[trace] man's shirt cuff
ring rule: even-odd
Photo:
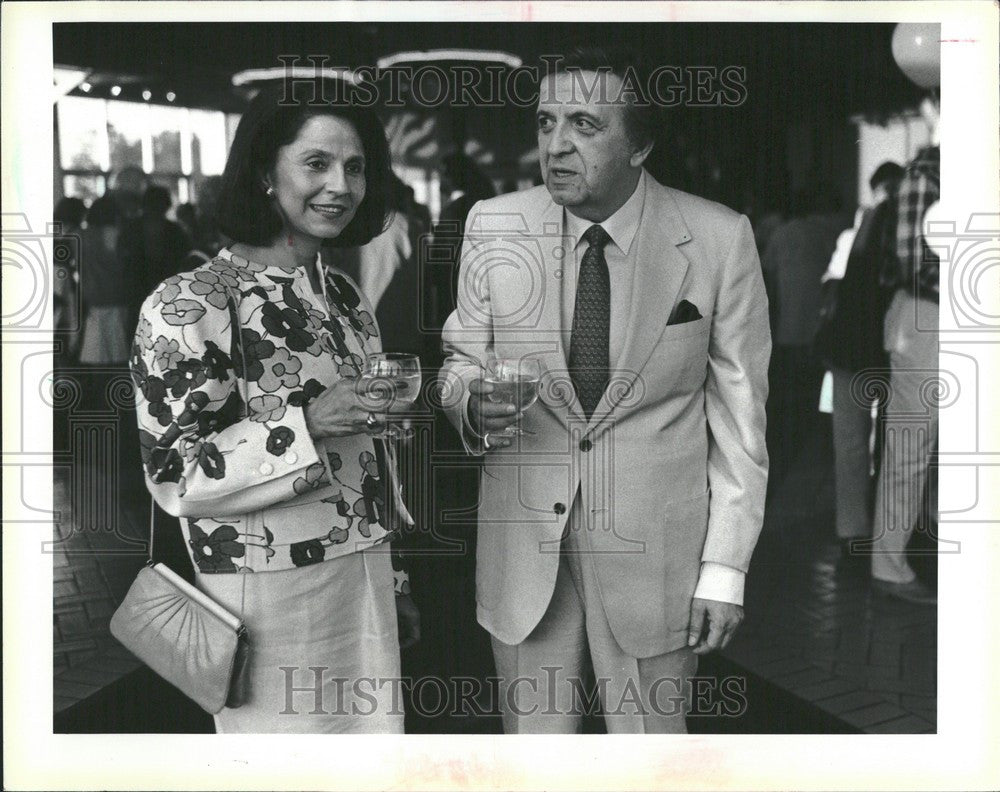
[[[470,439],[478,441],[482,439],[473,427],[469,418],[469,400],[470,396],[467,394],[463,402],[461,410],[463,428]]]
[[[742,606],[743,602],[745,579],[745,573],[738,569],[716,562],[703,562],[694,595],[696,598],[726,602]]]

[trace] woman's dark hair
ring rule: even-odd
[[[95,200],[87,212],[87,221],[88,227],[93,227],[115,225],[118,221],[120,215],[118,205],[113,195],[109,193]]]
[[[235,241],[256,245],[268,245],[283,230],[283,220],[266,193],[263,179],[274,165],[278,149],[294,141],[304,124],[313,117],[327,115],[341,118],[353,126],[362,144],[365,157],[366,194],[351,221],[339,236],[326,243],[338,247],[351,247],[363,245],[386,229],[391,219],[387,207],[387,196],[391,166],[390,155],[383,126],[372,109],[352,101],[351,86],[334,80],[321,78],[306,80],[299,78],[265,88],[253,99],[239,123],[225,168],[216,213],[220,230]]]

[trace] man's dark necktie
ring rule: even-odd
[[[589,245],[581,261],[575,302],[569,359],[570,375],[586,416],[590,418],[605,391],[609,377],[610,285],[608,268],[603,248],[612,239],[600,225],[593,225],[584,233],[583,238]]]

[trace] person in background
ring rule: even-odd
[[[401,188],[403,192],[403,202],[406,208],[406,212],[411,221],[411,225],[418,234],[425,234],[429,232],[432,224],[430,212],[427,206],[417,201],[414,190],[410,185],[400,180]]]
[[[81,233],[80,266],[80,284],[84,316],[79,358],[81,364],[99,366],[124,365],[128,359],[130,328],[125,267],[118,251],[120,228],[119,204],[113,195],[105,195],[94,202],[88,211],[86,226]]]
[[[186,254],[191,249],[191,243],[180,226],[165,217],[172,204],[170,192],[164,186],[150,185],[142,196],[140,217],[127,221],[123,227],[120,242],[120,252],[128,279],[129,302],[130,308],[129,323],[133,328],[138,318],[138,309],[143,299],[156,284],[180,271]]]
[[[466,155],[456,151],[444,158],[444,183],[452,188],[450,195],[433,230],[433,244],[436,252],[434,266],[428,269],[433,282],[431,286],[432,302],[430,309],[433,327],[439,330],[456,306],[460,253],[464,236],[466,219],[471,208],[479,201],[494,197],[496,190],[487,175]]]
[[[776,208],[768,210],[762,212],[754,224],[754,233],[756,245],[758,249],[758,253],[761,257],[766,250],[773,232],[784,223],[785,219],[783,212]]]
[[[211,255],[215,255],[228,241],[219,228],[218,219],[218,208],[222,187],[222,176],[211,176],[205,178],[201,183],[198,190],[198,197],[196,206],[198,235],[195,241],[200,248]]]
[[[178,223],[184,231],[191,246],[181,263],[179,271],[188,271],[213,258],[227,243],[225,236],[220,232],[216,218],[218,202],[222,179],[218,176],[209,176],[201,180],[197,188],[197,202],[184,204],[177,207],[175,214]]]
[[[140,217],[142,212],[141,202],[148,185],[148,179],[144,171],[139,166],[131,165],[123,168],[110,177],[108,194],[115,200],[121,222],[126,222]]]
[[[185,203],[178,206],[175,211],[176,222],[184,232],[186,239],[189,243],[189,248],[182,258],[178,267],[178,272],[189,271],[211,260],[219,248],[210,253],[198,243],[202,235],[197,207],[191,203]]]
[[[80,233],[87,209],[82,199],[74,197],[63,197],[56,205],[53,219],[59,226],[59,232],[53,239],[54,278],[53,283],[53,325],[62,342],[58,355],[65,362],[75,362],[80,340],[79,251]]]
[[[174,212],[176,224],[181,228],[189,242],[194,243],[198,236],[198,230],[197,211],[194,203],[187,202],[178,205]]]
[[[772,471],[780,477],[793,462],[818,413],[818,401],[824,371],[813,350],[814,336],[818,328],[821,281],[835,247],[838,235],[846,224],[838,212],[832,188],[817,187],[800,190],[793,200],[791,218],[773,231],[761,262],[771,301],[774,347],[770,368],[771,394],[768,428]]]
[[[387,205],[392,213],[392,219],[385,230],[365,245],[355,248],[331,248],[325,251],[328,261],[352,277],[375,308],[384,348],[394,351],[422,354],[425,344],[420,330],[417,249],[417,238],[420,233],[420,218],[411,213],[407,198],[407,185],[393,173],[387,194]]]
[[[929,487],[930,514],[923,514],[931,456],[937,448],[938,408],[933,394],[938,368],[939,257],[923,239],[923,221],[927,209],[940,199],[939,99],[933,93],[925,98],[920,107],[931,133],[931,145],[924,148],[907,164],[891,207],[890,224],[894,233],[890,235],[882,283],[892,291],[892,300],[884,321],[884,346],[890,361],[890,395],[885,411],[885,436],[882,465],[877,490],[871,565],[874,588],[883,594],[919,604],[936,604],[936,593],[920,580],[905,558],[905,550],[920,519],[933,520],[936,512],[936,488]]]
[[[816,337],[816,351],[831,373],[833,409],[832,421],[835,464],[836,533],[841,544],[843,558],[848,561],[868,558],[852,551],[853,540],[870,537],[874,463],[871,439],[875,426],[871,413],[875,400],[867,388],[851,385],[860,371],[882,369],[886,361],[882,347],[883,321],[887,305],[887,295],[880,283],[884,239],[891,217],[891,204],[888,199],[895,194],[903,169],[896,162],[883,162],[869,179],[873,204],[858,209],[854,226],[841,233],[823,280],[823,303],[821,307],[821,325]]]

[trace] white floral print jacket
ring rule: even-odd
[[[306,428],[304,407],[340,376],[359,376],[365,355],[381,350],[372,307],[351,280],[335,269],[324,270],[325,301],[314,295],[304,270],[257,264],[223,249],[216,258],[194,270],[168,278],[144,301],[130,363],[135,384],[142,457],[148,489],[164,511],[179,517],[195,567],[202,573],[283,570],[324,561],[387,541],[402,522],[412,522],[401,499],[389,448],[364,434],[313,442]]]

